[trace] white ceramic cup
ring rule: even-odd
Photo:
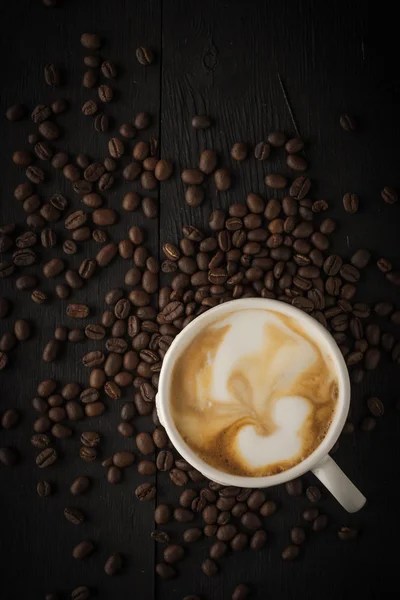
[[[348,512],[356,512],[364,506],[366,499],[328,454],[338,438],[346,421],[350,400],[350,383],[347,368],[341,353],[335,341],[326,329],[314,319],[300,310],[288,304],[274,300],[258,298],[248,298],[230,301],[211,309],[194,320],[177,335],[166,354],[160,375],[156,405],[160,422],[164,426],[171,441],[182,457],[209,479],[218,483],[229,486],[264,488],[287,482],[311,470]],[[279,474],[257,477],[232,475],[215,468],[200,458],[183,440],[172,418],[170,408],[170,398],[171,376],[175,361],[201,330],[217,318],[222,318],[231,312],[246,309],[266,309],[292,317],[300,323],[323,351],[330,355],[335,367],[339,383],[339,395],[336,410],[330,428],[320,445],[304,460],[295,466]]]

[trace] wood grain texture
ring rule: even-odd
[[[146,225],[149,248],[157,254],[165,241],[178,241],[183,223],[205,227],[212,208],[227,208],[231,202],[243,202],[250,190],[271,198],[264,185],[266,172],[287,171],[278,152],[263,166],[250,159],[237,165],[228,154],[235,141],[245,141],[251,147],[276,128],[295,133],[277,78],[281,74],[301,133],[308,142],[306,150],[316,198],[325,198],[331,206],[328,215],[339,220],[333,248],[348,258],[357,247],[368,247],[375,257],[386,256],[400,267],[398,240],[399,206],[386,206],[379,197],[383,185],[400,186],[394,131],[398,131],[399,74],[389,67],[395,41],[387,22],[380,31],[376,15],[368,13],[368,4],[358,1],[347,5],[287,0],[278,3],[204,0],[149,0],[139,3],[65,0],[61,9],[47,10],[39,0],[18,0],[0,7],[2,72],[1,111],[18,100],[32,106],[66,96],[73,109],[58,119],[66,134],[58,144],[73,154],[83,149],[92,159],[107,156],[107,142],[121,124],[143,109],[154,115],[151,134],[160,135],[162,156],[175,162],[175,176],[160,187],[160,219],[146,224],[139,214],[123,214],[111,235],[118,241],[133,223]],[[38,473],[29,440],[35,415],[30,404],[39,380],[52,376],[62,383],[75,380],[85,385],[88,376],[80,361],[86,351],[102,347],[101,343],[69,345],[63,359],[47,367],[39,356],[57,324],[75,325],[65,315],[65,302],[58,301],[41,308],[31,302],[28,293],[15,294],[11,281],[1,279],[2,295],[15,298],[14,314],[0,323],[1,333],[11,327],[16,314],[43,326],[14,353],[16,367],[1,374],[0,412],[10,406],[18,406],[25,417],[19,429],[0,432],[0,445],[16,445],[24,460],[13,472],[0,469],[0,556],[1,598],[43,600],[47,591],[60,590],[66,599],[75,585],[92,585],[101,599],[178,600],[193,592],[208,600],[228,600],[238,582],[249,582],[254,599],[334,600],[359,595],[366,599],[384,598],[387,587],[397,583],[395,564],[388,551],[399,532],[397,509],[399,503],[397,451],[400,425],[394,406],[398,398],[398,373],[388,360],[353,391],[354,420],[357,425],[366,413],[365,398],[375,393],[384,399],[387,413],[372,435],[359,432],[342,440],[335,459],[368,497],[368,504],[359,515],[348,516],[326,492],[320,505],[331,521],[327,533],[309,534],[300,559],[292,564],[282,564],[280,552],[289,541],[290,526],[302,523],[301,513],[308,501],[289,498],[283,488],[271,488],[266,494],[280,505],[277,514],[264,522],[269,538],[266,549],[256,554],[250,550],[222,559],[220,575],[208,581],[199,565],[208,556],[209,539],[186,548],[187,559],[178,565],[179,578],[168,582],[154,581],[154,565],[163,552],[150,541],[154,503],[137,503],[133,493],[140,480],[135,468],[126,473],[124,485],[111,487],[100,464],[86,466],[78,457],[80,432],[89,425],[81,422],[71,443],[57,445],[65,460],[47,472]],[[78,42],[83,31],[95,31],[108,40],[100,55],[114,60],[121,71],[115,83],[119,101],[106,109],[114,118],[114,127],[107,135],[94,134],[90,120],[79,113],[82,103],[96,94],[81,87],[85,51]],[[0,118],[0,182],[1,222],[24,220],[23,210],[12,197],[13,188],[25,178],[10,162],[11,152],[26,147],[26,134],[35,130],[30,120],[12,125]],[[206,181],[206,200],[197,210],[187,207],[179,174],[182,168],[196,166],[202,149],[214,147],[235,178],[232,190],[217,196],[212,182]],[[72,297],[93,307],[90,322],[97,322],[103,309],[103,295],[109,288],[122,285],[127,265],[120,258]],[[117,435],[118,407],[113,405],[103,417],[91,420],[89,428],[104,433],[101,457],[135,444]],[[371,302],[385,298],[398,302],[398,291],[387,284],[380,272],[371,268],[363,279],[359,297]],[[54,92],[43,83],[43,66],[52,60],[65,68],[65,86]],[[177,505],[180,489],[171,485],[167,474],[157,476],[157,501]],[[105,559],[114,551],[123,552],[127,565],[122,575],[111,579],[102,572]],[[97,554],[81,564],[71,558],[72,546],[86,537],[98,544]],[[93,490],[74,500],[67,490],[75,476],[86,473],[93,477]],[[147,71],[136,64],[135,48],[142,43],[157,51],[157,63]],[[342,524],[359,526],[363,534],[355,544],[339,544],[335,533]],[[80,203],[61,176],[42,186],[44,197],[57,190],[66,193],[75,209]],[[77,528],[64,520],[62,510],[69,505],[80,507],[91,519]],[[341,198],[345,191],[358,192],[362,204],[357,216],[344,213]],[[352,135],[340,130],[338,119],[343,110],[357,115],[359,131]],[[209,113],[215,122],[211,130],[196,132],[189,123],[195,113]],[[38,477],[54,482],[57,491],[52,498],[40,499],[35,490]],[[115,187],[107,195],[107,204],[119,209],[123,193],[137,184]],[[75,268],[98,249],[91,243],[67,261]],[[173,523],[164,528],[178,544],[186,526]],[[43,289],[53,294],[57,282],[44,282]],[[389,323],[380,320],[383,330],[393,330]],[[21,368],[25,356],[30,358],[25,371]],[[138,428],[149,428],[149,422],[138,423]],[[64,235],[62,222],[55,229]],[[303,483],[315,481],[310,474]]]
[[[135,448],[135,440],[122,438],[116,431],[121,403],[107,401],[107,412],[101,417],[73,425],[76,432],[70,441],[56,443],[63,460],[51,469],[39,470],[35,464],[35,452],[29,441],[36,415],[30,404],[40,380],[51,377],[63,384],[74,380],[87,387],[89,371],[82,366],[81,358],[87,351],[105,347],[103,341],[69,345],[63,358],[48,366],[41,361],[43,345],[52,337],[55,326],[81,327],[90,322],[98,322],[105,307],[104,293],[113,287],[124,287],[124,274],[131,264],[117,257],[110,267],[100,272],[83,289],[73,293],[72,301],[87,302],[91,309],[91,316],[82,323],[65,316],[67,302],[55,299],[54,288],[64,277],[41,282],[41,287],[50,293],[54,302],[37,307],[30,299],[29,291],[18,293],[13,314],[1,325],[2,331],[11,326],[16,316],[24,316],[36,324],[35,335],[23,345],[27,367],[23,370],[24,351],[20,347],[15,353],[15,369],[2,374],[1,412],[9,406],[18,406],[25,417],[19,429],[0,432],[1,445],[17,445],[24,460],[12,473],[1,469],[1,537],[0,541],[2,596],[5,600],[16,600],[26,597],[42,600],[46,592],[58,590],[68,597],[75,586],[88,585],[101,591],[100,597],[119,598],[127,597],[127,590],[135,596],[152,598],[154,581],[154,545],[149,535],[153,527],[153,502],[138,503],[133,492],[142,480],[135,468],[125,470],[124,483],[116,486],[108,485],[101,461],[118,450]],[[59,97],[67,98],[72,108],[57,119],[66,134],[54,145],[75,155],[82,150],[91,158],[102,160],[108,155],[107,144],[122,123],[132,120],[138,112],[145,110],[152,114],[153,124],[141,139],[158,134],[160,66],[156,63],[149,71],[139,65],[135,56],[135,47],[144,43],[157,50],[160,45],[160,2],[152,0],[141,5],[127,1],[119,2],[117,11],[111,3],[85,2],[64,2],[62,7],[52,10],[46,9],[40,1],[32,0],[3,6],[1,52],[8,65],[2,87],[2,113],[7,106],[18,101],[25,102],[31,110],[38,102],[50,102]],[[116,62],[119,77],[111,84],[115,87],[117,100],[104,108],[114,121],[109,133],[101,134],[94,132],[92,119],[81,114],[81,105],[90,98],[96,99],[96,89],[88,90],[82,87],[81,80],[86,69],[82,59],[89,52],[80,45],[80,35],[86,31],[98,33],[105,41],[99,55]],[[14,124],[8,123],[1,114],[2,164],[6,176],[1,178],[2,222],[24,222],[24,212],[12,195],[14,187],[24,179],[24,172],[11,164],[11,151],[27,147],[26,136],[36,128],[30,120]],[[120,222],[110,229],[111,238],[117,241],[127,237],[127,231],[133,224],[145,226],[148,234],[147,247],[156,257],[158,252],[158,222],[146,222],[141,213],[125,213],[121,213]],[[79,435],[86,428],[100,431],[103,436],[99,461],[89,466],[79,458]],[[81,202],[66,180],[52,169],[50,182],[42,187],[43,196],[47,197],[56,190],[64,193],[70,201],[70,210],[81,208]],[[54,91],[44,84],[43,66],[52,61],[64,68],[65,84]],[[62,256],[61,245],[51,254],[66,259],[70,268],[77,268],[84,257],[93,257],[101,247],[89,241],[81,246],[76,256]],[[108,555],[118,551],[123,555],[126,568],[118,577],[110,578],[104,572],[103,567]],[[97,545],[96,553],[83,562],[72,559],[72,548],[83,539],[92,539]],[[92,479],[92,489],[83,496],[73,498],[68,489],[75,476],[87,473]],[[123,194],[139,184],[120,184],[104,194],[105,205],[120,209]],[[87,522],[77,527],[64,520],[63,509],[67,506],[78,506],[88,517]],[[54,497],[42,499],[36,495],[36,480],[46,478],[56,485]],[[15,297],[12,281],[1,280],[2,295]],[[62,241],[66,234],[62,220],[54,226]],[[125,389],[123,400],[132,400],[132,389]],[[150,426],[146,423],[138,423],[142,430]],[[122,159],[123,165],[131,159],[127,156]],[[16,23],[23,23],[20,30],[16,29]],[[29,270],[41,273],[41,267]]]
[[[199,151],[206,147],[218,149],[223,164],[234,172],[235,187],[216,198],[213,185],[207,187],[207,199],[201,208],[193,210],[184,204],[184,185],[177,179],[162,189],[160,242],[179,239],[182,225],[202,222],[207,231],[207,216],[212,208],[227,208],[231,202],[243,202],[250,190],[267,197],[283,197],[265,189],[264,174],[282,170],[292,177],[277,152],[264,166],[249,160],[236,165],[228,153],[234,141],[243,141],[252,146],[279,128],[294,136],[294,130],[278,81],[278,72],[284,82],[301,133],[307,141],[306,155],[310,162],[315,198],[325,198],[331,207],[327,214],[339,220],[333,248],[347,258],[359,247],[367,247],[375,256],[386,255],[398,263],[397,233],[399,224],[399,209],[382,204],[379,193],[386,181],[398,184],[395,162],[399,159],[391,138],[394,123],[399,124],[394,102],[398,95],[398,78],[389,75],[390,42],[373,27],[374,17],[363,3],[354,3],[342,11],[338,5],[314,2],[249,3],[204,1],[200,4],[164,0],[163,21],[162,115],[162,152],[184,167],[197,165]],[[302,523],[301,515],[307,500],[291,500],[282,488],[267,490],[267,495],[279,503],[281,511],[265,522],[270,541],[262,553],[233,555],[221,560],[221,574],[208,582],[199,571],[199,561],[207,556],[207,549],[190,548],[183,575],[169,586],[171,598],[189,592],[203,594],[207,598],[229,598],[235,585],[243,580],[254,585],[252,598],[319,598],[321,594],[329,600],[358,593],[370,598],[378,597],[393,578],[389,560],[377,557],[377,549],[390,544],[391,534],[386,525],[392,519],[399,492],[391,488],[391,498],[383,491],[389,480],[398,476],[399,468],[386,460],[400,427],[394,406],[397,393],[395,367],[386,359],[381,368],[353,390],[354,421],[358,424],[366,413],[365,398],[374,393],[387,400],[389,415],[371,436],[359,433],[343,439],[334,458],[369,498],[369,504],[359,515],[347,516],[332,498],[324,496],[323,509],[329,516],[330,526],[326,534],[309,534],[303,558],[294,564],[283,564],[279,553],[289,541],[289,527]],[[370,268],[360,289],[360,297],[372,302],[386,297],[398,302],[398,291],[385,282],[380,272]],[[355,546],[339,544],[335,536],[338,527],[351,523],[365,531]],[[342,195],[349,190],[359,193],[362,207],[356,216],[343,212]],[[210,130],[197,132],[190,127],[192,115],[207,112],[216,122]],[[359,128],[356,135],[345,133],[338,124],[341,112],[357,114]],[[365,569],[373,568],[373,575],[366,577]],[[383,329],[391,329],[390,324],[382,322]],[[310,474],[304,482],[314,482]],[[379,568],[372,567],[379,560]]]

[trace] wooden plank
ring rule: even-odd
[[[12,326],[15,316],[24,316],[35,323],[35,336],[15,352],[15,367],[1,374],[2,397],[1,412],[9,406],[18,406],[25,417],[19,429],[0,432],[1,445],[17,445],[24,461],[13,471],[0,470],[1,504],[1,532],[0,541],[2,596],[5,600],[18,600],[23,597],[43,599],[46,592],[58,590],[68,596],[77,585],[90,585],[103,598],[153,598],[154,546],[149,534],[153,526],[153,503],[138,503],[133,491],[142,480],[135,468],[126,471],[124,484],[110,486],[99,462],[117,450],[135,448],[134,439],[123,439],[116,431],[122,401],[108,404],[108,410],[102,417],[79,423],[72,441],[56,443],[63,457],[62,464],[43,472],[35,466],[35,452],[29,441],[36,414],[30,406],[38,381],[52,376],[62,383],[77,381],[86,386],[88,382],[88,370],[82,366],[81,358],[88,350],[104,348],[104,342],[70,344],[62,360],[47,366],[41,359],[41,351],[57,325],[78,326],[65,316],[66,301],[55,300],[47,307],[34,305],[26,291],[17,295],[14,312],[1,326],[2,332]],[[108,155],[107,144],[123,122],[130,121],[139,111],[149,111],[154,125],[138,139],[158,134],[158,118],[160,67],[158,61],[148,70],[138,64],[135,55],[136,46],[143,44],[157,50],[160,45],[160,1],[151,0],[142,4],[125,1],[115,3],[92,0],[82,3],[63,2],[60,8],[48,9],[40,2],[27,0],[2,6],[1,32],[1,51],[4,63],[1,106],[2,114],[8,105],[21,101],[32,109],[38,102],[50,102],[59,97],[67,97],[72,109],[57,119],[66,134],[55,145],[73,154],[83,152],[93,159],[102,159]],[[80,45],[80,36],[84,31],[97,32],[105,41],[99,55],[116,62],[119,73],[114,85],[118,100],[104,109],[113,119],[112,129],[104,135],[94,132],[91,118],[81,114],[81,105],[90,98],[96,99],[96,89],[88,90],[82,87],[81,80],[86,69],[82,59],[89,52]],[[2,145],[1,164],[5,177],[1,177],[1,222],[25,220],[22,208],[12,195],[14,187],[24,179],[23,170],[11,165],[11,151],[27,148],[26,135],[36,129],[30,120],[14,124],[9,124],[3,116],[0,120]],[[103,296],[108,289],[124,285],[124,274],[131,264],[118,258],[72,297],[75,301],[88,302],[92,309],[91,322],[98,322],[105,307]],[[158,247],[158,223],[146,221],[140,213],[121,212],[120,222],[111,230],[111,238],[117,241],[127,236],[128,228],[135,224],[144,226],[148,232],[148,247],[157,257]],[[87,465],[79,457],[79,436],[81,431],[98,429],[103,436],[98,464]],[[80,199],[61,176],[54,177],[54,168],[51,182],[42,187],[44,197],[56,191],[65,192],[73,209],[80,209]],[[44,84],[43,66],[52,61],[64,68],[66,84],[54,91]],[[97,243],[82,244],[78,254],[70,257],[63,256],[60,243],[52,255],[66,259],[70,267],[77,268],[83,258],[93,256],[100,248]],[[123,553],[126,568],[120,576],[111,579],[104,572],[103,567],[107,557],[114,552]],[[72,559],[72,548],[83,539],[92,539],[97,545],[96,554],[81,563]],[[93,489],[84,496],[73,498],[68,487],[76,476],[87,473],[93,480]],[[108,205],[120,210],[123,194],[130,189],[139,189],[137,184],[121,184],[104,194]],[[88,517],[87,522],[77,528],[62,517],[65,506],[79,506]],[[36,495],[36,480],[47,478],[57,487],[53,497],[42,499]],[[1,280],[2,294],[14,298],[14,288],[11,280]],[[64,281],[62,276],[41,286],[54,296],[55,283]],[[62,241],[66,236],[62,220],[54,226]],[[122,400],[132,400],[132,389],[126,389]],[[138,427],[149,427],[147,421]],[[29,271],[42,272],[37,267]]]
[[[362,2],[353,3],[344,10],[336,3],[286,1],[278,3],[229,1],[223,3],[164,0],[163,17],[162,155],[171,158],[179,169],[196,166],[199,153],[204,147],[217,149],[222,163],[234,172],[235,184],[231,190],[216,197],[213,186],[206,184],[207,196],[201,208],[191,209],[184,203],[184,185],[176,178],[161,189],[160,245],[167,240],[177,243],[184,223],[205,227],[212,208],[227,208],[231,202],[243,202],[251,190],[269,198],[276,195],[264,187],[264,175],[277,170],[289,173],[276,152],[264,166],[249,160],[236,165],[229,155],[234,141],[245,141],[252,146],[278,128],[294,136],[295,131],[277,78],[280,73],[302,136],[308,141],[306,153],[310,163],[316,198],[325,198],[331,207],[328,214],[339,221],[333,249],[348,257],[359,247],[369,247],[375,256],[386,255],[398,263],[397,231],[399,220],[397,208],[383,204],[379,194],[386,180],[398,185],[395,163],[399,153],[391,153],[393,124],[397,124],[398,76],[391,86],[392,71],[384,64],[394,47],[385,34],[379,33]],[[376,549],[390,542],[385,523],[395,520],[393,500],[378,491],[392,477],[385,456],[390,456],[393,440],[399,432],[399,421],[385,418],[372,436],[359,432],[341,441],[336,460],[371,500],[361,514],[349,517],[326,491],[320,508],[330,516],[329,530],[323,534],[310,534],[301,559],[293,564],[283,564],[279,554],[289,542],[289,527],[302,523],[301,512],[307,505],[306,499],[291,500],[282,488],[267,490],[267,495],[279,503],[277,516],[264,520],[269,535],[268,547],[258,554],[248,551],[222,559],[220,575],[208,581],[200,572],[200,563],[208,554],[209,540],[189,548],[178,580],[157,586],[158,598],[180,597],[193,592],[210,599],[229,598],[235,585],[242,581],[252,583],[253,598],[319,598],[322,590],[324,597],[331,599],[358,593],[370,599],[379,595],[392,575],[385,557],[377,555]],[[393,399],[397,394],[395,366],[385,359],[384,365],[353,389],[354,420],[357,426],[366,413],[365,398],[374,393],[387,400],[389,414],[393,414]],[[360,288],[360,299],[372,302],[384,298],[398,299],[397,290],[384,282],[381,274],[371,268]],[[350,522],[366,531],[357,545],[340,545],[336,538],[336,529]],[[344,213],[341,195],[350,190],[360,194],[362,206],[357,216]],[[356,135],[345,133],[338,124],[341,112],[355,113],[360,124]],[[190,124],[193,114],[208,113],[215,121],[211,130],[195,132]],[[370,568],[374,560],[374,576],[366,577],[365,567]],[[389,323],[381,323],[385,330],[393,329]],[[311,475],[304,478],[305,483],[315,481]]]

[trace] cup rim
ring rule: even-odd
[[[318,321],[294,306],[276,300],[264,298],[244,298],[226,302],[210,309],[195,319],[176,336],[164,357],[156,399],[156,407],[160,422],[164,426],[173,445],[185,460],[209,479],[224,485],[231,485],[239,487],[269,487],[287,482],[298,477],[311,470],[327,455],[337,440],[343,428],[348,414],[350,401],[350,381],[346,364],[342,355],[333,337]],[[217,469],[199,457],[186,443],[181,436],[173,420],[169,406],[169,389],[170,377],[174,363],[179,354],[178,349],[195,329],[200,329],[207,321],[211,321],[220,313],[227,313],[231,310],[240,310],[247,308],[262,308],[281,313],[295,318],[315,329],[329,347],[329,352],[334,362],[339,382],[339,390],[338,405],[332,422],[325,437],[319,446],[308,456],[302,461],[293,467],[277,474],[258,477],[233,475]]]

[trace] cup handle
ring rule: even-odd
[[[350,514],[358,511],[363,507],[366,502],[366,498],[356,487],[344,473],[330,456],[326,455],[312,470],[314,474],[332,494],[338,501]]]

